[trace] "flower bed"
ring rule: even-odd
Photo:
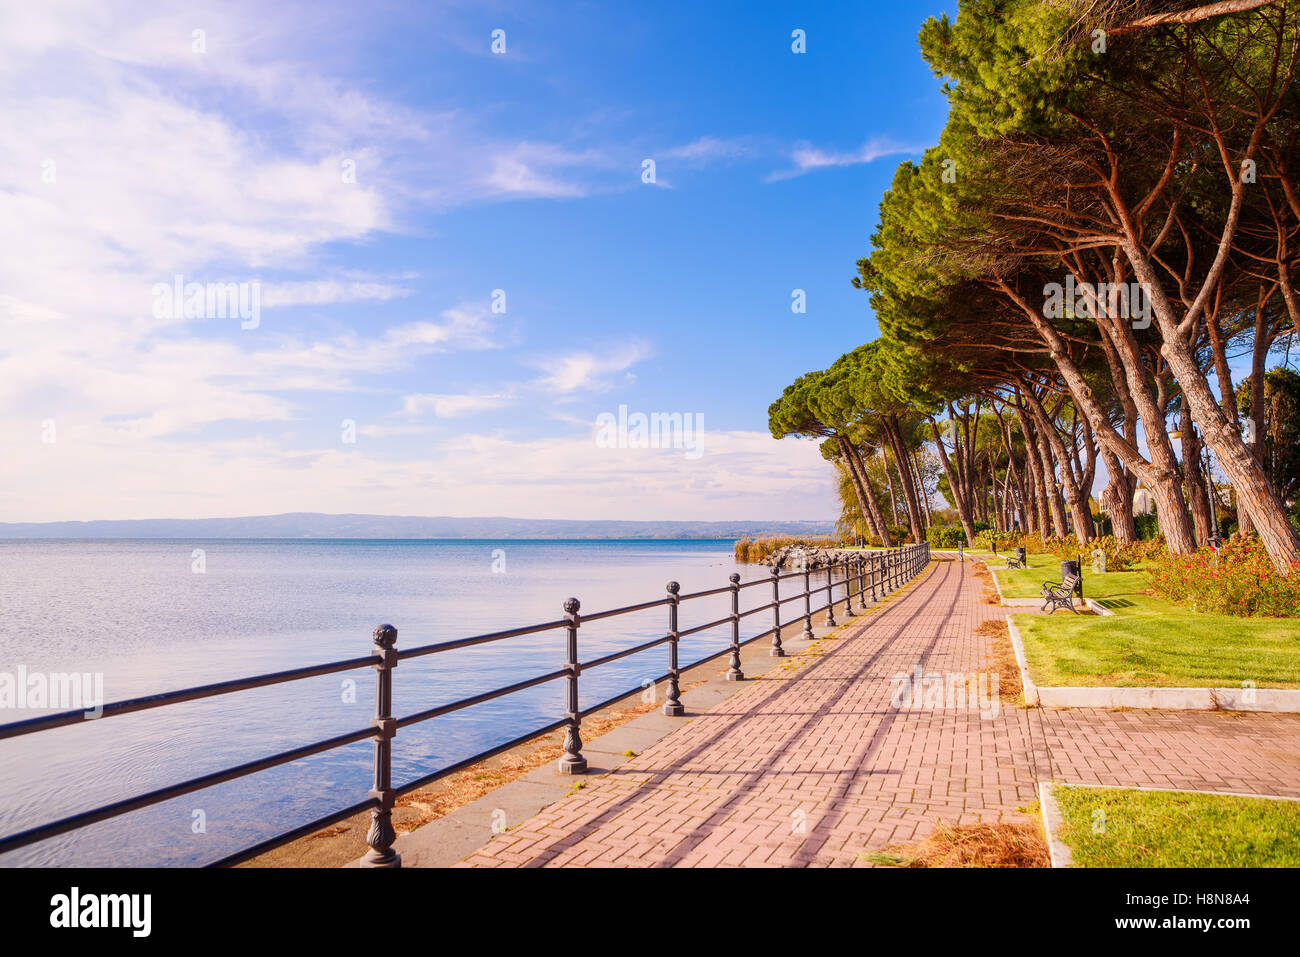
[[[1295,567],[1290,575],[1280,574],[1258,542],[1239,538],[1230,541],[1216,552],[1207,548],[1190,555],[1157,555],[1147,574],[1154,594],[1169,601],[1188,606],[1194,611],[1249,617],[1300,617],[1300,567]]]

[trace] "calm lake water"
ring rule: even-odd
[[[585,614],[662,597],[668,580],[680,581],[683,593],[724,586],[733,570],[746,581],[769,576],[767,567],[734,564],[729,541],[0,541],[0,672],[102,672],[107,702],[225,679],[369,654],[373,626],[388,621],[399,629],[398,649],[561,618],[564,598],[578,596]],[[195,776],[365,727],[373,714],[373,670],[368,668],[0,740],[0,834],[7,834]],[[0,856],[0,865],[192,865],[208,862],[363,799],[370,783],[372,745],[366,741],[195,793]],[[394,674],[394,713],[400,716],[556,669],[564,663],[564,632],[558,630],[401,662]],[[563,716],[564,681],[556,681],[401,730],[394,742],[394,778],[398,785]],[[582,626],[578,645],[583,662],[665,633],[666,607]],[[663,674],[668,650],[662,646],[583,673],[580,684],[583,708]],[[731,632],[726,625],[681,641],[682,665],[726,647]],[[730,613],[725,593],[681,605],[681,630]],[[742,590],[742,610],[771,600],[769,587]],[[764,612],[745,620],[743,638],[771,625]],[[42,712],[0,708],[0,724]],[[194,550],[203,550],[203,572],[195,571]]]

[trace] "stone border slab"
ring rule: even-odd
[[[1059,835],[1064,828],[1064,820],[1052,791],[1053,786],[1052,782],[1040,781],[1038,787],[1040,809],[1051,866],[1056,869],[1074,867],[1071,849],[1060,840]]]
[[[1108,790],[1120,790],[1165,793],[1203,795],[1221,797],[1255,798],[1267,800],[1290,802],[1300,802],[1300,797],[1295,796],[1266,794],[1247,792],[1223,791],[1196,789],[1166,788],[1131,785],[1121,785],[1086,783],[1077,783],[1057,781],[1048,786]]]
[[[1300,713],[1300,689],[1215,688],[1205,687],[1096,687],[1036,686],[1036,696],[1040,706],[1055,708],[1093,708],[1112,709],[1121,708],[1175,710],[1214,710],[1280,713]]]

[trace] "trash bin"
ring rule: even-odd
[[[1082,598],[1082,586],[1081,563],[1077,560],[1063,560],[1060,564],[1062,583],[1067,576],[1073,575],[1079,577],[1079,582],[1076,586],[1075,591]]]

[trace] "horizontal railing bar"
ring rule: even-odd
[[[668,641],[667,636],[661,636],[635,646],[615,652],[582,664],[581,669],[587,670],[647,650]]]
[[[306,836],[320,829],[370,809],[379,807],[381,803],[378,798],[368,798],[363,801],[325,816],[287,832],[280,834],[203,866],[207,868],[217,868],[233,866],[286,844],[300,837]]]
[[[692,628],[678,632],[678,637],[683,638],[721,625],[730,623],[732,620],[732,615],[727,615],[713,622],[696,626]]]
[[[584,718],[644,689],[644,685],[639,687],[621,692],[581,711],[580,717]],[[687,665],[682,666],[680,670],[685,671],[700,665],[729,653],[730,645],[720,651]],[[741,647],[756,641],[770,636],[772,629],[770,628],[764,631],[739,642]],[[669,673],[665,673],[653,679],[648,679],[652,684],[656,684],[670,677]]]
[[[743,618],[759,612],[769,610],[773,607],[775,603],[771,602],[763,604],[739,613],[739,617]]]
[[[669,603],[669,599],[665,597],[651,601],[622,607],[592,614],[582,614],[581,619],[582,623],[586,623],[664,605]]]
[[[167,800],[322,752],[374,737],[379,731],[373,727],[363,729],[313,743],[220,771],[213,772],[137,796],[102,806],[0,838],[0,854],[12,850]]]
[[[0,740],[66,725],[142,711],[164,706],[312,677],[370,666],[378,660],[372,655],[278,672],[220,682],[104,704],[100,718],[88,718],[86,709],[63,712],[0,725]]]
[[[621,700],[644,690],[644,685],[632,689],[623,691],[585,709],[580,712],[580,717],[585,719],[589,715],[599,711]],[[646,679],[649,684],[656,684],[665,680],[670,676],[667,672],[652,679]]]
[[[396,727],[401,728],[466,708],[563,677],[569,674],[567,667],[547,674],[521,681],[513,684],[448,703],[440,706],[411,714],[396,720]]]
[[[541,624],[424,645],[398,651],[397,656],[399,660],[439,653],[484,643],[546,631],[566,626],[568,622],[565,618]]]
[[[399,795],[410,792],[456,772],[508,750],[536,737],[561,729],[569,723],[567,718],[563,718],[544,726],[527,732],[508,741],[477,753],[467,758],[394,788],[395,792]]]
[[[743,582],[738,585],[741,590],[759,585],[770,584],[770,578],[765,579],[757,579],[746,582]]]
[[[731,591],[731,585],[677,596],[679,602],[681,602],[692,599],[726,593]]]

